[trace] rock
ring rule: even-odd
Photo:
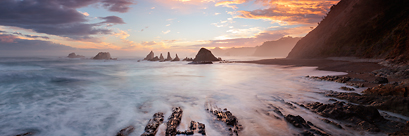
[[[409,106],[408,108],[409,103],[409,99],[408,97],[388,96],[382,96],[370,95],[366,94],[362,95],[355,93],[339,93],[333,92],[329,94],[327,94],[327,96],[334,97],[341,99],[343,99],[356,103],[375,107],[379,109],[388,111],[400,114],[407,116],[409,116]]]
[[[176,136],[177,132],[177,127],[178,127],[180,123],[182,118],[183,110],[179,107],[175,107],[172,109],[172,113],[171,115],[168,119],[166,131],[166,136]]]
[[[148,61],[159,61],[160,59],[159,60],[158,56],[156,56],[152,59]]]
[[[344,87],[340,87],[340,89],[348,91],[354,91],[355,89],[354,88],[350,88],[346,87],[342,86]]]
[[[351,78],[346,76],[341,77],[337,76],[321,76],[323,77],[310,76],[309,78],[320,80],[328,81],[332,81],[341,83],[345,83],[349,81],[350,79],[351,81]]]
[[[374,83],[377,84],[381,84],[388,83],[389,82],[387,78],[381,77],[376,77]]]
[[[145,132],[140,136],[153,136],[157,133],[159,125],[162,124],[162,123],[164,119],[163,113],[159,112],[154,114],[152,119],[149,120],[145,128]]]
[[[408,97],[409,89],[409,85],[390,84],[385,85],[380,85],[376,87],[368,88],[362,92],[368,95],[383,96],[395,96],[404,97]]]
[[[154,54],[152,50],[146,57],[146,58],[143,59],[145,60],[152,60],[154,58]]]
[[[187,57],[182,60],[183,61],[194,61],[192,60],[194,59],[190,58]]]
[[[170,52],[168,52],[167,57],[165,60],[166,61],[172,61],[172,58],[170,56]]]
[[[289,123],[298,128],[310,128],[308,124],[306,122],[301,116],[287,115],[286,117],[285,115],[285,120]]]
[[[364,84],[362,83],[357,83],[347,82],[346,85],[355,87],[356,88],[364,87]]]
[[[66,57],[71,58],[85,58],[85,56],[79,55],[74,54],[76,53],[71,53]]]
[[[389,134],[389,136],[408,136],[409,134],[409,121],[405,123],[407,124],[406,125],[402,130]]]
[[[382,117],[376,108],[367,106],[348,104],[344,102],[339,102],[339,101],[332,104],[325,104],[317,102],[304,105],[306,108],[322,116],[347,122],[354,124],[356,124],[352,127],[359,130],[363,130],[371,132],[378,132],[382,131],[389,132],[394,132],[402,128],[403,124],[399,122],[388,120]]]
[[[134,130],[134,127],[133,126],[129,126],[119,131],[116,136],[126,136],[130,135],[130,132],[131,134]]]
[[[213,64],[213,62],[209,61],[195,61],[188,63],[189,64]]]
[[[327,119],[320,119],[326,123],[333,125],[341,129],[342,129],[342,126],[339,124],[333,121],[331,121]]]
[[[180,61],[180,60],[177,54],[176,53],[176,57],[171,61]]]
[[[216,107],[209,103],[207,103],[206,106],[207,111],[208,111],[216,117],[215,120],[216,121],[220,121],[225,123],[223,124],[226,124],[228,132],[231,136],[236,135],[234,136],[238,136],[238,134],[243,128],[244,127],[240,124],[239,123],[237,117],[235,116],[229,111],[225,108],[226,109],[222,110],[221,109]],[[200,123],[199,125],[199,131],[200,129]],[[203,128],[204,130],[204,125]]]
[[[112,59],[110,53],[108,52],[100,52],[94,57],[93,58],[93,59],[100,60],[108,60]]]
[[[165,61],[164,57],[163,56],[161,52],[159,59],[159,61]]]
[[[218,61],[220,60],[216,58],[211,52],[211,51],[204,48],[201,48],[197,54],[194,60],[192,60],[196,62],[211,61]]]
[[[285,116],[285,120],[289,123],[298,128],[304,130],[301,134],[301,135],[305,135],[310,136],[310,135],[314,136],[314,133],[323,136],[329,136],[331,135],[321,129],[310,122],[309,121],[305,121],[302,117],[298,115],[296,116],[290,114]]]

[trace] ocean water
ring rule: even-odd
[[[132,136],[138,136],[144,132],[144,127],[155,112],[163,112],[165,116],[165,123],[171,112],[172,107],[179,106],[184,110],[181,124],[178,130],[186,130],[191,119],[206,124],[206,132],[208,136],[219,136],[227,135],[223,128],[213,125],[213,116],[206,111],[206,104],[211,103],[221,108],[228,108],[245,128],[239,133],[246,136],[289,135],[299,134],[301,131],[281,119],[274,118],[274,113],[267,106],[272,105],[279,107],[284,115],[290,114],[299,115],[332,135],[374,135],[348,129],[338,129],[321,121],[320,116],[297,106],[293,103],[323,102],[330,103],[327,98],[321,92],[331,90],[340,91],[341,84],[331,82],[317,81],[305,78],[306,74],[318,76],[347,74],[340,72],[318,71],[313,67],[290,67],[267,65],[231,63],[217,63],[210,65],[189,65],[185,62],[139,62],[135,59],[122,59],[115,61],[57,58],[0,58],[0,135],[9,136],[28,132],[32,132],[37,136],[113,136],[120,130],[130,125],[136,126]],[[157,135],[164,135],[166,126],[162,124]],[[292,103],[297,108],[293,108],[284,102]]]

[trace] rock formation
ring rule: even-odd
[[[166,61],[172,61],[172,58],[170,56],[170,52],[168,52],[167,57],[165,60]]]
[[[187,57],[182,60],[183,61],[194,61],[192,60],[194,59],[190,58]]]
[[[152,119],[149,120],[145,128],[145,132],[140,136],[153,136],[157,133],[160,123],[161,125],[164,119],[163,113],[159,112],[154,114]]]
[[[154,54],[152,50],[146,57],[146,58],[143,59],[145,60],[150,60],[154,59]]]
[[[216,58],[211,52],[211,51],[204,48],[201,48],[193,61],[196,62],[212,61],[218,61],[220,60]]]
[[[74,54],[76,53],[71,53],[66,57],[71,58],[85,58],[85,56],[79,55]]]
[[[94,57],[93,58],[93,59],[100,60],[108,60],[112,59],[110,53],[108,52],[100,52]]]
[[[320,22],[318,26],[298,42],[289,54],[287,58],[319,58],[345,56],[376,58],[388,58],[392,59],[402,56],[402,61],[409,61],[409,16],[408,12],[409,8],[409,1],[397,0],[342,0],[336,5],[332,6],[330,11],[326,17]]]
[[[160,56],[159,61],[165,61],[164,57],[163,56],[161,52]]]
[[[180,60],[177,54],[176,53],[176,57],[171,61],[180,61]]]

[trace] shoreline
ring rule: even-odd
[[[310,66],[317,67],[317,70],[333,71],[338,72],[345,72],[349,74],[343,76],[346,76],[353,78],[362,79],[366,82],[356,82],[359,83],[365,83],[365,87],[374,87],[379,84],[371,83],[375,80],[376,76],[372,74],[371,75],[372,71],[378,70],[386,67],[381,65],[376,62],[368,61],[364,61],[344,60],[340,60],[320,59],[261,59],[263,60],[245,61],[234,61],[237,63],[250,63],[268,65],[281,65],[295,67]],[[388,78],[389,82],[398,82],[404,80],[402,79],[392,78]],[[304,75],[307,76],[309,75]]]

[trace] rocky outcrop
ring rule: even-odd
[[[395,132],[403,128],[404,123],[388,120],[387,120],[381,116],[377,109],[373,107],[369,107],[360,105],[347,104],[344,102],[336,102],[332,104],[326,104],[315,102],[316,103],[311,103],[304,105],[300,106],[305,107],[310,110],[324,117],[345,121],[353,124],[353,126],[348,126],[359,130],[363,130],[371,132],[378,132],[382,131],[387,132]]]
[[[181,122],[183,111],[180,107],[175,107],[172,109],[172,113],[171,115],[168,119],[166,131],[166,136],[176,136],[177,132],[177,128]]]
[[[379,109],[388,111],[404,115],[409,117],[409,95],[408,97],[409,89],[409,85],[408,81],[402,81],[404,82],[382,85],[376,87],[368,88],[362,92],[364,94],[350,93],[344,93],[330,92],[326,95],[331,97],[335,97],[340,99],[344,99],[356,103],[375,107]]]
[[[193,61],[193,58],[189,58],[187,57],[182,60],[183,61]]]
[[[108,60],[112,59],[110,53],[108,52],[100,52],[94,57],[93,58],[93,59],[98,60]]]
[[[376,58],[390,58],[392,59],[400,57],[399,61],[405,61],[409,60],[409,13],[409,1],[403,0],[342,0],[336,5],[332,6],[330,11],[326,17],[320,22],[318,26],[298,42],[289,54],[287,58],[319,58],[345,56]]]
[[[215,116],[214,120],[224,122],[224,124],[228,127],[224,130],[227,130],[230,136],[238,136],[240,131],[243,130],[243,126],[239,123],[237,117],[235,116],[229,111],[226,108],[224,109],[223,110],[214,105],[210,103],[206,103],[205,105],[207,111]]]
[[[146,57],[146,58],[143,59],[145,60],[150,60],[154,59],[154,54],[152,50]]]
[[[66,57],[71,58],[85,58],[85,56],[79,55],[74,54],[76,53],[71,53]]]
[[[171,61],[180,61],[180,59],[176,53],[176,57]]]
[[[194,60],[192,61],[197,62],[212,61],[219,61],[219,59],[214,56],[211,52],[210,50],[203,48],[201,48],[197,54]]]
[[[160,56],[159,61],[165,61],[164,57],[163,56],[161,52]]]
[[[268,57],[286,57],[291,50],[295,45],[301,38],[299,37],[294,38],[292,37],[284,37],[275,41],[268,41],[264,42],[261,46],[257,47],[253,55],[253,56]]]
[[[308,136],[315,136],[315,134],[317,134],[321,136],[329,136],[331,135],[326,132],[322,130],[324,129],[319,128],[313,124],[309,121],[305,121],[301,116],[295,116],[290,114],[284,117],[287,122],[291,124],[295,127],[298,128],[303,129],[303,133],[302,131],[301,135]]]
[[[170,52],[168,52],[167,57],[165,60],[166,61],[172,61],[172,59],[170,55]]]
[[[144,130],[146,131],[140,136],[153,136],[157,134],[155,133],[157,133],[160,123],[161,125],[164,120],[164,118],[163,113],[159,112],[154,114],[152,119],[149,120]]]

